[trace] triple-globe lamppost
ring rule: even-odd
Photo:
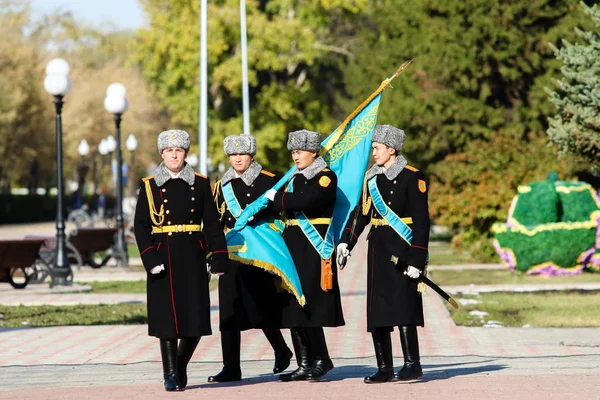
[[[55,58],[48,63],[46,67],[46,76],[44,80],[44,87],[47,92],[54,97],[54,101],[56,113],[55,123],[56,137],[57,190],[56,242],[55,258],[51,270],[52,281],[51,286],[62,285],[70,285],[69,277],[72,273],[68,258],[66,243],[65,227],[65,223],[63,211],[63,197],[64,193],[63,170],[62,127],[62,116],[63,98],[68,94],[71,88],[71,82],[69,76],[69,64],[63,59],[59,58]]]
[[[118,231],[117,238],[117,244],[118,248],[123,250],[124,254],[127,255],[127,246],[124,235],[123,202],[123,179],[122,166],[123,164],[121,146],[121,136],[120,127],[122,115],[127,111],[128,105],[126,97],[126,89],[121,83],[114,83],[108,86],[104,103],[105,109],[112,114],[115,122],[116,130],[116,140],[113,139],[116,149],[117,169],[116,173],[117,205],[117,212],[116,219]],[[108,144],[112,147],[112,143]]]

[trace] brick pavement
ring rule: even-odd
[[[600,328],[555,329],[551,328],[465,328],[454,325],[441,299],[430,290],[425,295],[426,328],[419,330],[425,376],[422,381],[406,384],[364,385],[361,377],[373,372],[375,363],[370,337],[365,330],[365,271],[363,262],[367,248],[363,245],[355,251],[347,267],[340,275],[346,327],[325,330],[336,367],[329,375],[329,382],[320,384],[300,383],[282,384],[269,372],[274,357],[265,338],[257,331],[244,332],[242,336],[242,367],[245,379],[242,383],[209,385],[205,377],[219,371],[221,364],[216,292],[212,293],[212,323],[215,334],[202,340],[190,367],[190,390],[175,395],[180,397],[251,398],[381,398],[393,396],[417,396],[421,398],[518,398],[538,399],[600,398],[594,389],[600,369]],[[46,328],[0,329],[0,399],[26,399],[131,398],[163,398],[171,395],[162,390],[160,358],[156,339],[147,337],[145,326],[48,327]],[[402,364],[399,340],[396,333],[393,337],[395,364]],[[71,296],[82,299],[93,295],[83,294],[46,294],[42,296]],[[113,301],[132,301],[105,294],[112,297]],[[2,290],[0,304],[4,303]]]

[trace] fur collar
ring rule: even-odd
[[[302,174],[308,180],[313,178],[324,169],[328,167],[326,161],[320,156],[318,156],[311,165],[301,171],[298,171],[297,174]]]
[[[167,181],[171,179],[171,175],[162,162],[156,169],[154,173],[154,179],[158,187],[163,186]],[[188,185],[193,186],[195,182],[195,173],[192,167],[186,162],[182,170],[179,175],[179,178],[185,181]]]
[[[259,175],[261,174],[262,167],[259,163],[253,160],[248,169],[242,173],[241,177],[242,181],[247,185],[245,186],[251,186]],[[228,183],[232,180],[237,178],[235,170],[231,166],[228,171],[225,173],[221,179],[221,185],[224,185]]]
[[[388,180],[392,180],[396,178],[404,168],[407,164],[407,160],[401,155],[398,155],[393,163],[387,170],[383,167],[378,166],[375,164],[371,167],[367,173],[366,178],[368,180],[374,176],[378,174],[384,173]]]

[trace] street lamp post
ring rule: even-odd
[[[121,135],[120,131],[121,117],[128,107],[128,103],[126,97],[126,89],[121,83],[113,83],[107,88],[106,97],[104,101],[105,109],[112,114],[115,122],[116,130],[116,139],[115,144],[116,148],[117,170],[117,182],[116,186],[117,190],[117,212],[116,219],[118,231],[117,238],[117,244],[118,248],[122,249],[125,255],[127,255],[127,249],[124,234],[123,203],[123,181],[122,166]]]
[[[46,67],[46,76],[44,82],[44,87],[47,92],[54,97],[54,101],[56,112],[56,150],[57,172],[57,205],[56,228],[56,246],[54,263],[51,268],[52,286],[59,285],[70,285],[69,277],[72,273],[68,258],[66,245],[65,224],[63,212],[63,196],[64,192],[63,183],[62,123],[61,112],[62,114],[63,98],[69,93],[71,86],[71,82],[69,76],[69,66],[67,62],[59,57],[50,61]]]

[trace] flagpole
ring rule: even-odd
[[[207,0],[201,0],[200,13],[200,68],[199,79],[200,83],[199,96],[200,100],[198,128],[199,142],[199,168],[201,174],[208,176],[208,164],[207,133],[208,129],[207,110],[208,105],[207,64]]]
[[[240,0],[240,20],[241,50],[242,72],[242,83],[243,105],[243,133],[249,135],[250,133],[250,121],[249,98],[248,66],[247,41],[246,11],[246,0]]]

